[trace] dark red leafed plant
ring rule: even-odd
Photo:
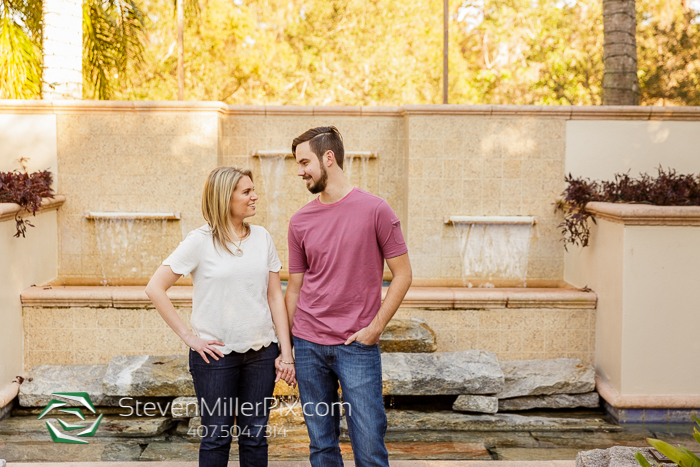
[[[640,174],[639,178],[631,178],[628,173],[614,175],[614,181],[600,182],[582,178],[574,178],[570,173],[565,179],[567,186],[555,208],[564,212],[564,220],[559,226],[563,235],[565,249],[569,244],[587,247],[590,234],[588,219],[595,220],[585,208],[587,203],[593,201],[624,203],[635,203],[665,206],[700,206],[700,179],[698,175],[686,174],[677,174],[675,170],[659,167],[657,176],[653,177],[647,174]]]
[[[34,215],[39,209],[41,205],[43,197],[53,198],[53,190],[51,189],[52,175],[48,170],[29,173],[17,171],[9,172],[0,172],[0,203],[17,203],[22,209],[30,212]],[[27,226],[34,227],[27,219],[20,218],[19,212],[15,215],[16,227],[16,233],[14,237],[25,237]]]

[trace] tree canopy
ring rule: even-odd
[[[363,105],[390,105],[440,103],[442,67],[442,0],[199,0],[199,7],[186,10],[185,49],[185,98],[189,100],[218,100],[233,104]],[[449,102],[461,104],[601,104],[603,28],[600,0],[467,0],[451,4]],[[700,105],[700,17],[687,0],[637,0],[637,43],[642,105]],[[109,96],[116,99],[171,100],[177,97],[176,23],[172,0],[139,0],[135,2],[143,13],[143,60],[112,65]],[[88,91],[99,87],[94,74],[86,77]]]

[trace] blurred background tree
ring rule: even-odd
[[[199,14],[185,11],[185,100],[219,100],[232,104],[387,105],[441,103],[442,0],[234,0],[201,0]],[[603,59],[602,0],[463,0],[452,3],[450,34],[450,104],[600,104],[602,97]],[[700,14],[690,0],[636,0],[638,69],[641,105],[700,105]],[[109,65],[110,88],[107,94],[96,93],[98,79],[86,75],[85,98],[108,96],[116,99],[173,100],[177,98],[177,39],[173,0],[134,0],[142,13],[142,33],[135,33],[143,48],[134,47],[121,73],[116,64]],[[6,69],[0,61],[1,94],[6,97]],[[18,26],[29,39],[33,37],[27,23]],[[37,95],[25,84],[22,97]],[[0,41],[6,29],[1,22]],[[1,0],[18,2],[39,0]],[[6,53],[3,41],[0,54]]]

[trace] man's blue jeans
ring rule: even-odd
[[[356,467],[375,466],[388,466],[388,454],[384,442],[387,426],[387,420],[383,404],[381,358],[378,344],[370,346],[355,342],[348,345],[320,345],[294,337],[296,377],[299,385],[300,397],[310,438],[310,462],[313,467],[334,467],[343,465],[339,444],[341,408],[338,395],[338,382],[342,388],[343,402]]]
[[[269,407],[275,384],[276,373],[274,362],[279,353],[277,344],[273,342],[269,346],[243,353],[232,352],[217,361],[210,356],[208,365],[197,352],[189,350],[189,364],[197,398],[199,402],[202,428],[199,455],[199,467],[225,467],[228,463],[232,437],[238,435],[239,457],[241,467],[266,467],[268,463],[267,427],[269,418]],[[237,421],[235,418],[236,400],[238,404]],[[244,402],[253,404],[244,406]]]

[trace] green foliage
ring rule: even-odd
[[[700,467],[700,458],[689,450],[681,446],[675,447],[661,440],[650,438],[646,438],[647,443],[656,449],[680,467]],[[697,426],[694,426],[694,437],[700,444],[700,433],[697,428],[700,427],[700,419],[693,416],[693,420],[695,421]],[[642,467],[652,467],[641,454],[637,453],[634,457]],[[660,465],[655,462],[654,465]]]
[[[185,0],[185,97],[194,100],[219,100],[233,104],[384,105],[440,103],[442,94],[442,0],[204,0]],[[536,104],[597,105],[601,103],[603,25],[600,0],[464,0],[460,3],[452,0],[450,30],[450,104]],[[84,0],[84,94],[86,98],[152,100],[169,100],[177,98],[175,0]],[[700,105],[700,17],[683,0],[637,0],[638,22],[637,34],[641,105]],[[40,84],[41,0],[0,0],[0,97],[38,97]]]
[[[137,68],[141,66],[143,53],[143,14],[133,0],[83,0],[83,55],[84,95],[99,99],[112,99],[115,85],[129,83],[126,66],[131,62]]]
[[[0,99],[30,99],[39,97],[41,86],[41,55],[40,50],[41,26],[41,2],[34,0],[0,0]]]

